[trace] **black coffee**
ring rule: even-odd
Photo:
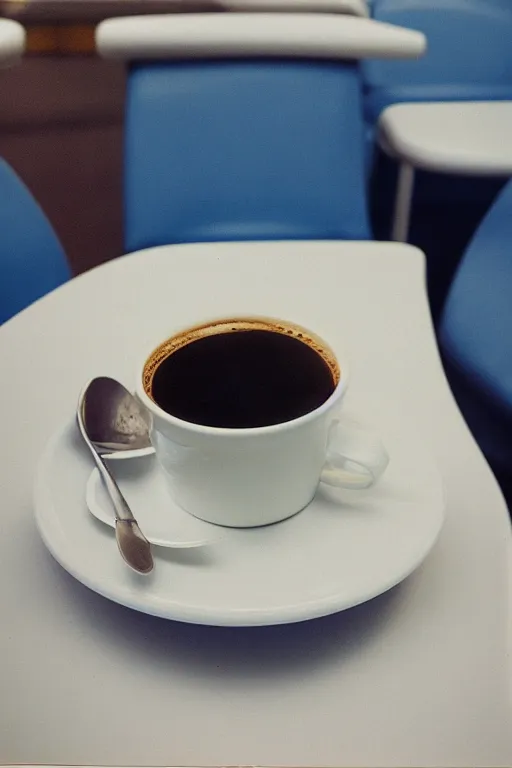
[[[315,409],[325,402],[333,392],[337,383],[332,364],[308,344],[298,338],[296,334],[249,328],[206,335],[185,343],[156,364],[148,393],[157,404],[168,413],[186,421],[208,426],[231,428],[255,428],[285,422],[301,416]]]

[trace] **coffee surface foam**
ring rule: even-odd
[[[296,324],[283,321],[259,318],[227,318],[199,325],[185,330],[169,338],[158,346],[151,354],[145,363],[142,376],[144,389],[147,395],[152,398],[152,384],[154,375],[160,364],[179,349],[197,340],[210,336],[227,333],[234,333],[242,331],[268,331],[296,338],[314,350],[325,362],[329,368],[333,377],[334,387],[340,382],[340,369],[334,354],[321,339],[310,331]]]

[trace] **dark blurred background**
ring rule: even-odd
[[[27,53],[20,65],[0,72],[0,155],[14,168],[29,187],[51,221],[62,242],[74,272],[78,273],[114,257],[122,254],[121,197],[122,128],[124,95],[124,64],[96,59],[94,48],[94,30],[97,23],[108,16],[137,13],[222,10],[221,0],[4,0],[0,5],[0,15],[20,21],[27,28]]]
[[[44,209],[60,237],[75,274],[122,253],[121,212],[121,172],[124,69],[122,64],[102,61],[90,55],[54,55],[28,56],[18,67],[0,72],[0,153],[20,175]]]

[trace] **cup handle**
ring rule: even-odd
[[[356,423],[336,419],[331,426],[328,443],[326,461],[319,481],[331,486],[349,489],[363,489],[368,488],[374,484],[382,474],[388,465],[389,459],[387,452],[378,436]]]

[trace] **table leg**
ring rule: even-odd
[[[393,241],[406,242],[408,235],[410,219],[410,214],[414,182],[414,167],[407,163],[402,163],[399,168],[396,198],[395,203],[394,217],[391,238]]]

